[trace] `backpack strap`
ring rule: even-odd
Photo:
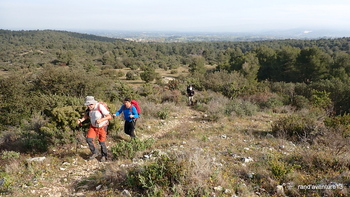
[[[132,111],[132,107],[134,106],[136,108],[135,106],[131,104],[130,108],[129,109],[131,113]],[[127,109],[126,108],[126,107],[123,103],[123,110]]]
[[[100,105],[102,104],[98,103],[97,110],[103,115],[101,116],[105,116],[101,113],[103,112],[100,110]]]

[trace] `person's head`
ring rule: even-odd
[[[131,105],[131,99],[129,98],[125,98],[123,102],[126,107],[129,108]]]
[[[85,103],[83,104],[87,106],[91,109],[93,109],[98,102],[95,100],[93,96],[88,96],[85,98]]]

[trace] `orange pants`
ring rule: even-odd
[[[93,127],[91,124],[90,127],[87,133],[86,139],[89,146],[89,148],[93,155],[94,154],[98,154],[96,147],[95,149],[95,145],[94,141],[96,137],[97,136],[98,136],[98,140],[101,147],[101,155],[107,157],[107,149],[105,141],[106,139],[107,130],[107,126],[103,127]]]
[[[97,135],[98,137],[98,141],[100,142],[104,142],[106,140],[106,136],[107,132],[106,133],[105,127],[92,127],[92,125],[90,125],[90,127],[87,133],[87,138],[90,138],[95,139]]]

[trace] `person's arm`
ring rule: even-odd
[[[88,113],[87,111],[82,118],[78,119],[78,124],[80,124],[85,121],[85,120],[89,118]]]
[[[113,114],[113,117],[115,117],[121,114],[123,110],[123,106],[125,105],[122,105],[119,110],[114,113],[116,114]]]
[[[109,113],[107,114],[102,118],[97,120],[96,121],[97,125],[98,124],[104,121],[106,121],[112,119],[112,117]]]

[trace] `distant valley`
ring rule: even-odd
[[[128,31],[98,30],[94,30],[78,31],[78,32],[113,38],[125,39],[140,42],[213,42],[230,41],[234,42],[247,41],[278,40],[291,39],[326,39],[333,38],[350,37],[350,30],[336,30],[314,29],[309,29],[305,28],[303,29],[297,29],[268,31],[250,32],[239,32],[235,33],[225,32],[220,33],[208,32],[166,32],[146,31],[140,32]]]

